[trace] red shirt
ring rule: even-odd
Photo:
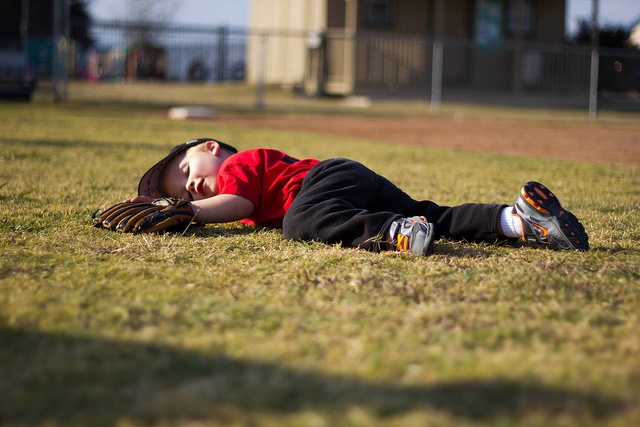
[[[290,157],[284,152],[272,149],[259,148],[242,151],[227,158],[221,166],[217,179],[219,194],[231,194],[243,197],[251,201],[255,205],[255,209],[251,215],[241,221],[250,225],[267,226],[281,228],[284,215],[287,210],[300,190],[302,181],[308,172],[320,160],[312,159],[304,159],[300,160]]]

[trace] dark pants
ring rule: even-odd
[[[494,243],[498,240],[500,213],[506,205],[486,204],[466,204],[452,207],[440,206],[430,201],[416,201],[388,180],[359,163],[351,160],[337,158],[323,161],[312,168],[303,181],[301,190],[284,217],[283,230],[285,238],[309,241],[316,240],[332,244],[339,243],[348,247],[357,247],[376,251],[390,248],[385,242],[391,223],[401,217],[423,216],[430,222],[435,224],[436,236],[457,240]]]

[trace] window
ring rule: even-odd
[[[514,36],[521,35],[529,37],[534,35],[535,29],[535,15],[534,0],[509,0],[508,4],[507,27],[507,33]]]
[[[397,0],[365,0],[364,5],[364,24],[369,27],[386,28],[394,27],[396,24],[396,18]]]

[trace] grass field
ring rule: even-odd
[[[450,425],[541,426],[640,426],[640,169],[547,159],[533,162],[521,157],[388,144],[366,140],[225,124],[221,121],[167,121],[163,108],[145,105],[70,103],[59,106],[38,100],[32,104],[0,104],[0,425],[75,425],[446,426]],[[333,246],[285,241],[278,230],[248,228],[239,224],[194,228],[183,235],[135,236],[92,228],[89,214],[135,193],[140,174],[176,144],[200,136],[213,136],[242,148],[271,145],[298,157],[351,157],[391,178],[413,196],[448,204],[468,202],[513,203],[521,184],[532,179],[544,181],[586,225],[593,249],[587,253],[559,252],[537,248],[437,242],[434,257],[420,258],[394,253],[377,254]]]

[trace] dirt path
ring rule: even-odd
[[[596,124],[580,124],[525,122],[517,122],[475,119],[456,121],[450,118],[423,118],[415,117],[397,118],[340,116],[262,117],[225,116],[220,119],[230,123],[278,129],[299,130],[334,135],[416,144],[428,146],[510,154],[566,159],[617,165],[640,166],[640,126]]]

